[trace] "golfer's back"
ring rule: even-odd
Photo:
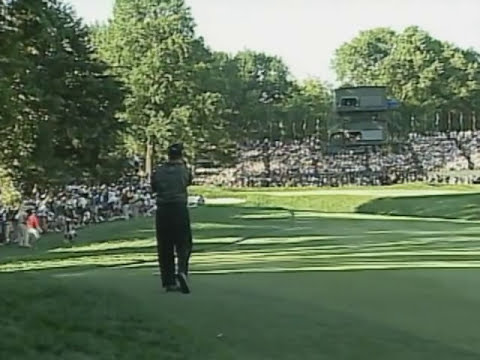
[[[187,203],[188,199],[187,187],[191,184],[191,176],[189,171],[183,163],[177,162],[170,162],[158,167],[153,176],[152,181],[152,189],[157,195],[157,203],[158,205],[173,203]]]

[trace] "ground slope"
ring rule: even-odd
[[[31,359],[281,359],[478,359],[480,355],[479,306],[480,222],[468,220],[472,216],[459,210],[471,203],[472,195],[438,199],[408,198],[393,195],[409,213],[407,217],[333,211],[338,205],[338,196],[312,195],[307,204],[298,196],[288,204],[282,203],[291,196],[271,196],[260,205],[254,199],[240,206],[205,207],[193,210],[196,247],[193,259],[192,296],[160,292],[155,259],[152,219],[108,224],[82,231],[79,244],[72,248],[63,246],[59,236],[47,237],[31,252],[13,248],[0,248],[0,287],[4,306],[0,307],[0,358]],[[449,206],[426,217],[413,212],[418,201],[425,202],[424,209],[432,208],[444,201],[451,201]],[[383,201],[370,194],[372,203],[380,202],[376,213],[382,212]],[[446,213],[456,213],[459,219],[441,219]]]

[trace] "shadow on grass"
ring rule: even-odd
[[[358,213],[388,215],[403,216],[429,217],[433,217],[451,219],[480,220],[480,194],[456,194],[452,195],[418,196],[412,197],[390,197],[374,199],[357,207],[356,212]]]
[[[376,268],[451,267],[477,267],[480,262],[480,241],[476,241],[476,234],[480,235],[480,227],[466,231],[438,231],[447,225],[451,230],[451,224],[439,224],[433,229],[422,222],[406,228],[403,222],[383,222],[359,220],[304,218],[300,215],[278,219],[275,214],[286,210],[244,207],[214,208],[207,207],[193,213],[196,239],[191,270],[201,273],[220,272],[224,273],[284,271],[333,270],[348,270]],[[23,256],[3,256],[0,262],[0,272],[15,272],[56,270],[83,271],[96,268],[155,268],[157,259],[152,219],[140,219],[128,223],[108,224],[85,230],[80,237],[87,239],[70,248],[56,246],[45,246]]]
[[[295,212],[279,207],[220,206],[200,208],[192,211],[195,241],[192,267],[193,271],[227,271],[238,272],[243,269],[260,271],[264,269],[316,269],[355,268],[376,266],[395,267],[431,265],[436,266],[476,266],[480,261],[480,233],[480,227],[466,229],[462,226],[442,223],[435,224],[407,221],[383,221],[343,218],[327,219],[307,216],[307,212]],[[0,257],[0,272],[6,272],[72,269],[135,267],[139,268],[156,266],[156,244],[152,218],[143,218],[128,222],[109,223],[82,230],[77,243],[72,247],[65,247],[60,235],[46,236],[33,251],[19,249],[2,249]],[[427,211],[427,204],[431,197],[377,199],[357,211],[388,211],[389,206],[401,201],[404,211]],[[448,201],[463,205],[472,195],[465,197],[443,195],[433,197],[438,201]],[[445,211],[454,205],[444,205],[441,215],[437,212],[431,216],[445,216]],[[411,201],[418,202],[418,208],[412,208]],[[474,195],[478,201],[480,195]]]
[[[65,245],[62,234],[50,234],[42,238],[33,249],[21,249],[14,245],[2,248],[0,252],[0,271],[10,272],[16,269],[20,271],[80,267],[84,268],[85,263],[95,267],[104,266],[114,267],[123,264],[144,262],[143,257],[147,257],[149,261],[156,256],[155,230],[152,218],[141,218],[128,222],[120,221],[112,223],[107,223],[82,229],[73,246]],[[271,215],[268,208],[230,207],[211,208],[205,207],[191,212],[194,220],[194,237],[199,240],[194,250],[204,252],[214,248],[226,247],[257,234],[268,233],[269,229],[283,227],[285,219],[269,218],[262,222],[242,218],[253,214],[258,219]],[[279,209],[271,209],[272,213]],[[202,240],[208,240],[202,244]]]

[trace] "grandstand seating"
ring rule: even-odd
[[[325,154],[322,150],[322,143],[317,139],[311,137],[303,140],[262,142],[258,141],[238,146],[236,166],[225,169],[209,170],[209,173],[200,169],[195,172],[201,176],[196,179],[196,184],[207,184],[229,186],[302,186],[308,185],[319,186],[325,185],[368,184],[372,185],[431,179],[431,174],[441,171],[465,171],[472,167],[480,169],[480,132],[439,133],[428,134],[411,133],[405,141],[393,151],[391,146],[371,146],[354,149],[346,149],[334,154]]]

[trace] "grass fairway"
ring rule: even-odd
[[[113,223],[83,230],[78,244],[71,248],[63,246],[58,236],[45,237],[35,250],[29,251],[8,247],[0,248],[0,285],[3,303],[0,312],[0,359],[280,359],[389,359],[456,360],[480,358],[480,244],[479,197],[475,194],[459,194],[416,196],[410,189],[392,190],[392,197],[385,197],[386,190],[357,193],[308,193],[283,194],[221,190],[221,196],[245,197],[246,204],[231,206],[209,206],[193,210],[196,248],[192,261],[191,295],[165,294],[160,290],[160,280],[156,273],[152,219]],[[401,196],[398,191],[411,191]]]

